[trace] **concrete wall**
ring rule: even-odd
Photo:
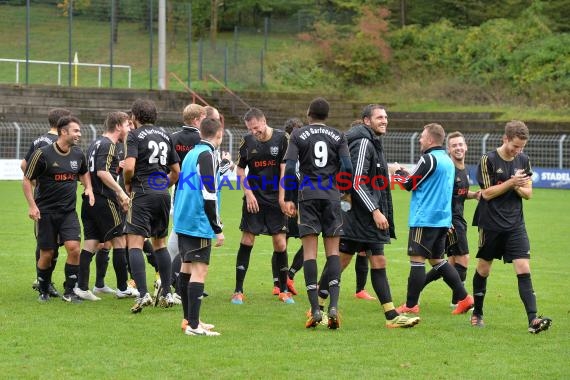
[[[68,108],[85,123],[102,123],[107,113],[112,110],[127,110],[136,98],[148,98],[156,102],[159,112],[159,125],[178,125],[182,123],[181,113],[185,105],[193,101],[192,95],[184,92],[149,90],[115,89],[89,89],[47,86],[0,85],[0,121],[45,121],[49,109],[56,107]],[[224,91],[215,91],[210,94],[200,94],[209,104],[218,108],[226,117],[226,126],[242,128],[241,116],[251,106],[258,107],[266,113],[269,125],[280,127],[288,117],[299,117],[303,119],[309,103],[316,95],[308,94],[253,92],[239,92],[236,97]],[[505,122],[500,119],[501,114],[488,112],[470,113],[414,113],[389,111],[389,128],[393,131],[417,131],[430,122],[440,122],[447,131],[458,130],[466,133],[483,132],[496,133],[502,131]],[[346,101],[343,97],[321,94],[332,104],[328,124],[341,129],[347,129],[351,122],[359,117],[360,111],[366,103]],[[570,123],[549,123],[526,121],[533,133],[570,133]]]

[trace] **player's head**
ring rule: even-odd
[[[459,162],[463,162],[465,157],[465,153],[467,152],[467,145],[463,134],[459,131],[455,131],[450,133],[447,135],[446,144],[447,151],[453,161]]]
[[[314,120],[323,121],[328,118],[330,106],[327,100],[321,97],[319,97],[312,100],[307,111],[307,115],[310,119]]]
[[[514,157],[522,152],[528,141],[529,137],[529,132],[528,128],[524,122],[517,120],[513,120],[506,123],[505,129],[505,133],[503,137],[503,153],[510,157]]]
[[[429,124],[425,125],[420,137],[420,143],[421,151],[424,152],[428,149],[432,147],[439,146],[443,146],[445,138],[445,132],[443,128],[440,124],[434,123]]]
[[[508,140],[513,140],[515,137],[521,140],[529,140],[529,130],[525,123],[521,121],[517,120],[513,120],[506,123],[505,128],[505,135]]]
[[[224,118],[223,114],[220,113],[219,110],[214,107],[210,106],[206,106],[205,108],[206,112],[206,117],[209,118],[215,119],[220,121],[222,128],[224,128]]]
[[[136,127],[133,121],[133,117],[132,112],[129,108],[129,110],[122,111],[128,116],[128,122],[129,130],[133,130],[137,128]]]
[[[56,126],[58,133],[58,141],[62,141],[69,145],[77,145],[81,136],[80,128],[81,126],[81,121],[76,117],[70,115],[68,116],[64,116],[59,119]]]
[[[71,115],[71,111],[67,109],[61,108],[53,108],[55,109],[51,109],[48,113],[48,121],[51,129],[52,128],[56,128],[59,119],[64,116],[68,116]]]
[[[135,121],[143,125],[146,124],[153,124],[156,122],[158,113],[155,103],[153,101],[145,99],[138,99],[132,104],[131,111]]]
[[[285,121],[284,126],[285,131],[290,135],[295,128],[299,128],[303,126],[303,122],[298,118],[294,117],[295,118],[290,118]]]
[[[210,118],[206,118],[201,121],[200,126],[200,135],[202,139],[211,142],[215,147],[219,147],[221,143],[223,136],[223,130],[220,121],[215,119]]]
[[[106,133],[118,133],[118,137],[120,141],[125,141],[127,135],[130,130],[129,122],[130,120],[129,116],[125,112],[119,111],[115,111],[113,112],[109,112],[106,118],[105,123],[105,129]]]
[[[206,117],[209,118],[213,119],[220,120],[220,115],[218,110],[214,107],[210,106],[205,106],[207,107],[204,107],[206,113]]]
[[[206,116],[206,112],[204,107],[195,103],[191,103],[186,106],[183,111],[183,120],[185,125],[199,127],[201,122]]]
[[[266,119],[264,113],[260,109],[256,108],[250,108],[245,114],[243,118],[247,128],[254,137],[258,140],[262,140],[264,141],[266,137],[267,127]]]
[[[260,109],[253,107],[252,107],[244,114],[243,119],[246,124],[250,121],[254,119],[261,120],[265,120],[265,114]]]
[[[361,114],[362,122],[367,126],[377,135],[382,135],[386,133],[388,122],[388,118],[387,113],[385,107],[378,104],[369,104],[363,108]]]

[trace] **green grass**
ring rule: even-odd
[[[198,81],[198,54],[199,44],[197,40],[192,41],[192,85],[195,90],[207,90],[221,87],[214,84],[207,74],[212,73],[223,81],[223,66],[224,48],[226,44],[230,50],[229,63],[230,87],[235,90],[251,87],[259,88],[260,52],[264,45],[263,36],[258,34],[248,34],[244,32],[239,35],[238,52],[239,66],[233,64],[234,33],[220,33],[215,50],[211,48],[208,38],[204,39],[204,58],[203,81]],[[34,4],[31,9],[30,20],[30,60],[68,61],[68,19],[62,15],[55,6]],[[118,42],[114,45],[113,59],[114,65],[131,65],[133,70],[132,75],[132,88],[145,89],[149,88],[149,33],[142,27],[143,23],[119,21]],[[72,54],[78,53],[79,62],[88,63],[109,64],[110,58],[109,38],[110,30],[109,21],[97,21],[83,17],[77,17],[73,19],[72,40]],[[25,7],[5,6],[0,5],[0,13],[6,19],[17,20],[13,23],[0,25],[0,33],[3,37],[0,43],[1,58],[25,59]],[[174,72],[186,82],[187,78],[187,45],[186,30],[178,30],[175,39],[170,28],[166,49],[167,73]],[[57,85],[57,65],[31,64],[29,82],[33,84]],[[78,67],[78,87],[98,87],[97,68]],[[0,82],[14,83],[16,73],[15,64],[1,62],[0,67]],[[127,70],[115,68],[113,75],[113,88],[127,88]],[[268,45],[268,52],[279,51],[286,42],[292,40],[294,36],[272,36]],[[154,36],[153,75],[153,88],[157,88],[158,44],[158,34],[155,30]],[[172,90],[184,91],[184,87],[172,78],[167,77],[168,88]],[[109,69],[102,69],[102,87],[109,87]],[[68,65],[62,65],[62,85],[68,86]],[[25,83],[25,65],[20,64],[20,83]],[[76,74],[72,70],[72,84]]]
[[[20,181],[1,181],[0,186],[0,218],[2,245],[0,249],[0,277],[2,281],[0,301],[0,373],[7,378],[120,378],[207,378],[226,379],[247,378],[264,379],[275,378],[298,379],[310,377],[325,378],[478,379],[484,376],[508,379],[530,378],[561,379],[567,377],[570,342],[569,308],[565,301],[569,287],[566,240],[570,210],[570,191],[535,189],[534,199],[525,203],[525,215],[531,240],[533,278],[539,310],[555,320],[551,331],[534,336],[526,333],[526,317],[519,297],[512,266],[496,262],[488,286],[485,329],[471,329],[466,315],[452,316],[449,309],[450,291],[441,281],[430,285],[421,297],[422,322],[412,330],[386,329],[379,303],[353,299],[354,271],[351,265],[344,274],[340,302],[343,324],[341,330],[331,331],[321,327],[311,331],[304,328],[305,313],[309,305],[305,294],[299,294],[294,305],[281,304],[271,294],[270,239],[262,236],[256,241],[245,285],[246,303],[239,307],[228,302],[234,286],[235,258],[240,236],[238,229],[241,205],[241,192],[224,189],[222,207],[226,239],[225,246],[214,250],[206,288],[210,295],[203,303],[202,318],[216,325],[222,336],[215,338],[186,337],[180,330],[181,308],[146,310],[134,316],[129,311],[131,301],[105,297],[101,302],[72,305],[55,300],[41,306],[30,286],[35,276],[33,256],[34,240]],[[388,272],[395,304],[404,301],[409,267],[406,255],[407,219],[409,196],[405,191],[394,191],[398,240],[386,248],[389,265]],[[62,286],[64,253],[54,274],[56,285]],[[476,231],[470,228],[469,242],[474,253],[476,245]],[[107,279],[111,287],[116,285],[111,265]],[[469,201],[465,213],[470,219],[475,205]],[[293,240],[289,252],[295,252],[300,242]],[[469,269],[467,287],[471,290],[472,264]],[[303,274],[298,274],[297,287],[302,288]],[[152,282],[152,273],[148,266],[148,279]]]

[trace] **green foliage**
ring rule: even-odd
[[[293,87],[305,90],[313,89],[317,87],[322,89],[323,83],[330,81],[334,81],[334,77],[321,67],[315,60],[305,56],[288,56],[275,60],[268,67],[271,76],[281,84],[287,87]]]
[[[264,43],[262,33],[246,27],[262,24],[266,15],[276,24],[278,17],[294,14],[290,29],[283,35],[270,31],[268,48],[264,57],[266,88],[290,91],[318,88],[359,95],[372,82],[382,83],[382,95],[391,93],[398,102],[438,102],[460,106],[493,105],[506,102],[514,105],[551,106],[563,109],[570,104],[569,36],[558,32],[570,8],[570,0],[535,1],[526,9],[527,0],[508,0],[501,2],[486,0],[436,0],[428,2],[405,1],[409,21],[416,10],[421,9],[425,21],[395,29],[400,0],[339,0],[325,1],[295,0],[284,2],[246,0],[223,2],[218,12],[230,31],[237,24],[240,32],[221,34],[220,41],[230,48],[230,58],[239,57],[240,66],[230,65],[228,84],[233,88],[259,88],[259,52]],[[115,0],[119,7],[114,63],[131,65],[133,69],[133,87],[149,88],[148,51],[148,0]],[[110,4],[109,0],[74,0],[73,49],[79,51],[80,62],[107,63]],[[168,69],[186,77],[187,63],[188,10],[192,6],[192,36],[195,41],[205,36],[209,29],[210,1],[167,0]],[[32,59],[64,61],[68,58],[67,27],[60,16],[69,0],[39,1],[32,1],[30,48]],[[3,5],[22,2],[0,0],[2,14],[15,23],[3,23],[1,47],[5,58],[21,58],[25,56],[25,7]],[[55,84],[58,77],[54,67],[32,66],[29,83]],[[217,49],[210,53],[205,48],[206,70],[222,78],[223,50]],[[210,84],[197,82],[198,43],[192,43],[192,86],[209,88]],[[1,81],[12,82],[15,74],[13,65],[4,64],[0,67]],[[301,28],[313,24],[310,32],[299,34],[297,45],[279,46]],[[97,86],[92,70],[80,76],[80,86]],[[126,86],[126,76],[116,70],[113,87]],[[388,15],[379,5],[384,4],[394,12]],[[154,0],[154,26],[156,30],[157,4]],[[67,68],[63,67],[63,79],[67,78]],[[171,89],[182,90],[171,82]],[[253,69],[245,72],[242,64]]]
[[[80,15],[89,12],[91,5],[91,0],[74,0],[71,4],[72,6],[73,15]],[[62,0],[64,1],[58,2],[57,6],[60,10],[64,16],[67,16],[69,12],[70,2],[72,0]]]
[[[450,21],[444,20],[434,23],[422,28],[415,25],[394,31],[390,36],[389,42],[394,52],[394,59],[389,63],[395,78],[420,79],[429,82],[431,77],[440,83],[440,93],[455,94],[451,99],[466,98],[452,89],[465,85],[474,84],[480,87],[482,96],[468,98],[472,101],[477,98],[498,100],[506,97],[520,99],[531,104],[540,104],[544,102],[562,107],[570,101],[569,52],[568,35],[553,33],[549,28],[550,22],[543,12],[543,5],[538,2],[522,12],[518,18],[510,19],[493,19],[480,25],[464,29],[454,27]],[[441,87],[448,81],[448,89]]]
[[[548,1],[543,3],[544,12],[548,17],[551,21],[551,26],[552,30],[564,33],[570,32],[570,23],[567,21],[570,20],[570,0],[558,0],[554,1]]]
[[[570,34],[552,35],[539,40],[532,41],[523,45],[513,53],[512,60],[508,70],[518,89],[529,97],[541,102],[564,105],[559,101],[564,101],[562,96],[570,92],[570,46]]]
[[[380,79],[388,73],[387,64],[390,58],[391,52],[385,38],[388,28],[387,18],[390,13],[384,8],[374,8],[365,6],[360,9],[354,26],[340,25],[321,20],[315,24],[313,33],[299,35],[302,40],[311,41],[316,44],[315,54],[319,62],[325,67],[334,72],[340,80],[339,84],[350,83],[363,84]]]
[[[463,43],[458,46],[458,54],[461,58],[464,71],[471,76],[479,78],[488,83],[493,80],[503,78],[504,74],[504,69],[510,59],[512,53],[522,41],[523,35],[518,27],[512,21],[503,19],[498,19],[487,22],[480,27],[471,28],[467,34]]]
[[[446,19],[423,28],[415,25],[393,32],[390,36],[389,41],[394,53],[394,59],[391,63],[391,67],[397,76],[410,76],[414,78],[429,76],[435,73],[442,74],[457,74],[460,63],[460,59],[457,53],[458,47],[464,39],[465,31],[456,28]]]

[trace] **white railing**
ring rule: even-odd
[[[62,66],[69,66],[69,62],[47,61],[32,60],[12,59],[0,58],[0,62],[11,62],[16,64],[16,83],[19,84],[20,82],[20,64],[26,64],[26,62],[32,64],[38,64],[57,65],[58,79],[58,85],[61,85],[61,80]],[[100,64],[72,62],[71,65],[77,67],[79,66],[84,67],[96,67],[98,70],[98,87],[102,87],[102,68],[111,68],[111,65],[107,64]],[[130,65],[117,65],[113,64],[112,67],[119,69],[128,69],[128,88],[131,88],[131,84],[132,70]]]

